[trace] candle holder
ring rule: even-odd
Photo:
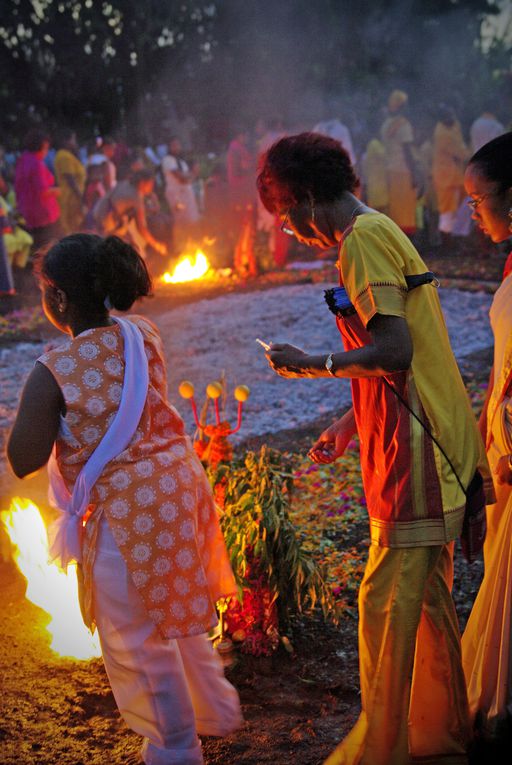
[[[199,416],[194,396],[195,390],[192,382],[185,380],[179,385],[179,392],[182,397],[190,402],[195,423],[201,437],[195,444],[196,451],[202,460],[215,469],[220,462],[230,462],[233,454],[232,447],[228,440],[229,436],[239,431],[242,425],[243,409],[243,404],[250,395],[250,389],[245,385],[238,385],[234,391],[234,397],[238,404],[236,427],[232,428],[228,421],[223,421],[219,401],[225,389],[220,381],[214,381],[208,384],[206,390],[207,400],[213,401],[214,413],[214,423],[203,423]]]
[[[235,650],[233,641],[225,634],[225,614],[228,608],[230,597],[226,598],[221,598],[217,601],[216,605],[219,616],[219,634],[214,642],[214,646],[221,657],[224,664],[228,666],[232,664],[234,660],[234,654]]]

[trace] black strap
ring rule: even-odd
[[[428,271],[422,274],[406,275],[404,276],[408,288],[408,292],[420,286],[434,282],[438,287],[439,285],[438,281],[433,272]]]
[[[436,445],[445,458],[456,478],[459,485],[465,496],[467,496],[467,491],[464,487],[450,459],[440,444],[425,424],[416,414],[391,383],[383,376],[382,379],[385,384],[391,390],[404,406],[422,427]]]

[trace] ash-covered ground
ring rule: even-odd
[[[253,446],[264,441],[284,450],[305,451],[315,435],[349,400],[349,385],[334,380],[286,381],[273,376],[254,337],[275,341],[289,341],[311,351],[332,351],[341,346],[335,325],[322,300],[323,285],[309,284],[218,297],[167,310],[160,300],[158,311],[148,310],[164,336],[169,373],[169,396],[184,416],[190,433],[193,427],[189,411],[176,393],[180,379],[193,380],[201,400],[205,385],[225,372],[230,389],[243,382],[252,388],[239,441]],[[77,662],[57,657],[49,648],[45,613],[25,600],[25,582],[11,561],[0,562],[0,586],[3,600],[0,621],[1,712],[0,717],[0,765],[137,765],[140,740],[120,720],[100,660]],[[224,740],[204,740],[206,765],[289,765],[319,765],[353,724],[359,712],[356,620],[347,616],[337,629],[311,617],[296,623],[292,637],[293,655],[281,648],[269,659],[243,657],[228,671],[241,696],[246,723],[242,730]],[[491,297],[487,294],[441,289],[441,297],[456,355],[466,376],[485,382],[490,367],[492,338],[487,315]],[[24,378],[42,349],[43,343],[22,343],[0,350],[0,425],[5,433],[12,421]],[[481,562],[468,566],[457,556],[454,594],[463,625],[467,617],[482,574]],[[23,483],[12,480],[3,463],[1,496],[4,505],[14,493],[43,502],[45,487],[44,476]],[[231,398],[227,405],[228,419],[235,419],[235,403]]]

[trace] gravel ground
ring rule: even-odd
[[[181,380],[188,379],[195,383],[197,403],[202,403],[207,383],[225,374],[230,391],[238,384],[245,383],[251,387],[251,396],[245,408],[244,424],[237,440],[304,425],[316,419],[337,406],[344,407],[350,402],[349,382],[328,379],[308,380],[286,380],[279,378],[269,369],[260,346],[254,342],[256,337],[276,342],[287,341],[314,353],[340,348],[340,338],[333,318],[325,306],[322,292],[329,284],[305,284],[203,300],[160,313],[155,317],[163,337],[167,356],[170,399],[184,416],[189,433],[194,429],[189,407],[179,396],[177,390]],[[441,300],[456,357],[459,361],[472,352],[493,345],[488,312],[492,297],[482,292],[472,293],[459,290],[440,289]],[[5,432],[12,421],[23,383],[35,360],[43,351],[44,343],[19,343],[0,349],[0,429]],[[236,420],[236,404],[231,397],[226,406],[227,419]]]
[[[337,401],[339,408],[349,403],[348,385],[331,380],[287,381],[274,377],[253,338],[289,341],[314,352],[339,347],[339,336],[322,303],[322,285],[303,285],[242,294],[235,294],[151,313],[163,333],[168,363],[170,396],[185,416],[188,429],[192,429],[191,416],[177,395],[177,386],[184,377],[193,381],[200,395],[207,383],[225,371],[230,387],[243,382],[252,387],[240,438],[250,446],[266,441],[279,448],[301,450],[332,415]],[[25,582],[11,561],[0,562],[0,584],[4,605],[0,627],[2,694],[0,702],[0,765],[105,765],[139,765],[139,740],[120,720],[100,661],[75,662],[55,656],[48,647],[44,613],[25,599]],[[319,765],[355,722],[359,709],[357,654],[357,621],[347,617],[337,629],[309,617],[295,628],[293,656],[282,649],[268,659],[243,658],[229,673],[240,694],[246,721],[242,730],[222,740],[208,739],[204,743],[206,765]],[[488,294],[441,290],[441,298],[455,352],[463,370],[483,381],[488,373],[492,339],[487,316],[491,298]],[[0,349],[0,427],[5,435],[13,417],[23,382],[44,343],[22,343]],[[483,573],[481,560],[469,567],[456,555],[454,595],[463,626]],[[15,487],[17,492],[43,505],[45,481],[43,472],[38,477]],[[11,479],[4,473],[0,498],[15,493]],[[229,401],[228,417],[234,419],[235,404]],[[482,765],[490,761],[484,757],[473,761]],[[492,763],[509,762],[495,757]]]

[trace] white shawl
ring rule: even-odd
[[[124,353],[125,369],[122,393],[119,408],[109,428],[76,479],[72,494],[68,491],[57,464],[54,447],[48,466],[50,504],[59,511],[59,516],[49,527],[48,532],[50,560],[65,570],[71,561],[81,562],[81,539],[80,534],[83,517],[88,507],[91,490],[108,462],[120,454],[127,447],[133,436],[141,418],[147,396],[149,379],[147,358],[145,353],[142,333],[135,324],[127,320],[111,317],[119,324],[124,342]]]

